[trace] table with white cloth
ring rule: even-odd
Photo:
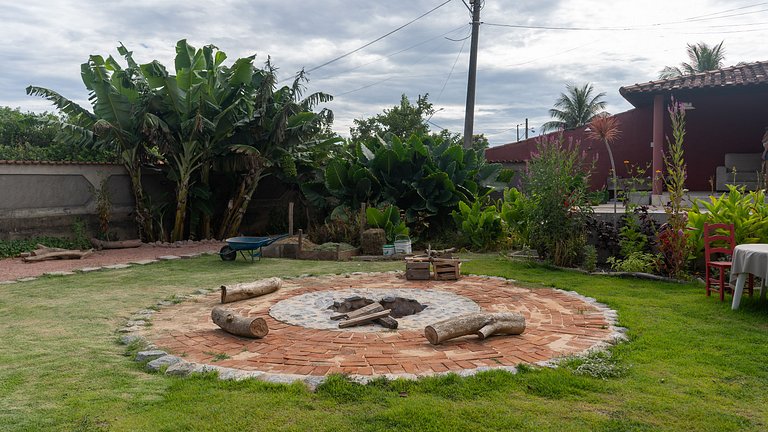
[[[760,277],[761,281],[760,299],[764,299],[766,295],[765,282],[768,277],[768,244],[743,244],[735,247],[732,257],[732,266],[730,276],[730,282],[732,286],[735,283],[732,305],[733,310],[738,309],[743,291],[747,275],[750,274]]]

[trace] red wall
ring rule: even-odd
[[[686,185],[690,191],[710,191],[709,177],[714,177],[716,167],[724,164],[724,154],[729,153],[757,153],[762,151],[761,138],[768,123],[768,89],[742,87],[738,89],[698,89],[694,92],[676,92],[676,100],[692,103],[695,109],[686,111],[686,133],[684,141],[684,150],[688,173]],[[652,156],[652,105],[647,105],[614,115],[619,121],[620,136],[612,145],[618,176],[627,177],[624,161],[643,168],[650,164]],[[604,188],[609,180],[610,162],[603,142],[587,138],[583,127],[575,129],[563,132],[564,139],[579,143],[589,156],[598,158],[591,182],[594,189]],[[525,141],[489,148],[486,152],[486,160],[491,161],[525,161],[529,159],[538,138],[533,138]],[[665,112],[664,124],[665,136],[671,139],[672,135],[669,117]],[[651,175],[650,168],[647,175]]]

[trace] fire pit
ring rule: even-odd
[[[447,291],[433,289],[367,288],[346,288],[337,290],[316,291],[294,296],[278,302],[270,308],[269,313],[273,318],[289,324],[316,329],[339,330],[339,321],[332,319],[335,314],[349,312],[377,302],[381,303],[384,309],[391,309],[390,316],[397,319],[398,329],[422,331],[425,326],[444,319],[463,314],[482,311],[480,306],[469,298]],[[372,324],[346,328],[347,331],[365,332],[386,331],[381,326]]]

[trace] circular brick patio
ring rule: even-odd
[[[280,291],[264,296],[227,305],[243,315],[265,317],[270,329],[269,336],[260,340],[240,338],[221,331],[210,319],[210,310],[219,303],[219,292],[161,309],[152,319],[152,326],[141,331],[147,340],[188,362],[244,371],[284,375],[324,376],[335,372],[362,376],[387,375],[429,375],[445,372],[468,372],[490,368],[508,368],[521,363],[539,363],[566,355],[577,354],[612,341],[619,336],[615,324],[616,314],[604,306],[575,293],[554,289],[528,289],[515,286],[514,282],[499,278],[465,276],[457,281],[406,281],[401,274],[381,273],[287,279]],[[421,329],[367,331],[309,328],[280,321],[269,314],[270,308],[280,302],[307,294],[342,289],[345,294],[354,289],[375,292],[428,290],[433,293],[446,292],[448,297],[468,299],[482,310],[493,312],[509,311],[523,313],[528,329],[520,336],[497,336],[481,340],[474,336],[461,337],[436,346],[429,344]]]

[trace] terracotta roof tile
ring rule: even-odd
[[[683,90],[707,88],[721,88],[741,86],[768,85],[768,61],[758,61],[700,73],[627,86],[620,88],[620,94],[630,102],[634,104],[650,93],[659,93],[677,90]]]

